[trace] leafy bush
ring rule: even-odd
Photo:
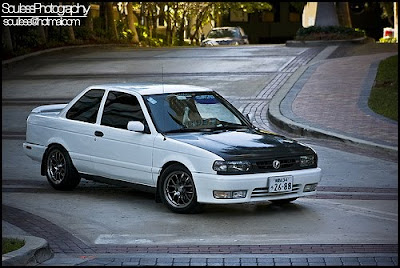
[[[93,39],[92,37],[94,36],[94,32],[87,27],[82,26],[80,27],[74,27],[74,31],[75,37],[76,39],[85,40],[89,40]]]
[[[59,42],[64,43],[68,42],[70,39],[68,33],[68,29],[67,27],[63,27],[51,26],[47,28],[48,30],[48,38],[47,36],[48,41],[55,41]]]
[[[148,28],[142,25],[140,25],[137,23],[135,23],[136,29],[139,36],[140,42],[149,46],[159,47],[164,45],[164,39],[162,38],[151,38],[149,34]]]
[[[93,18],[93,27],[95,36],[99,37],[100,38],[106,38],[107,34],[105,28],[105,23],[104,18],[100,17],[97,17]]]
[[[379,43],[396,43],[397,41],[398,40],[394,37],[392,37],[386,38],[383,37],[379,39]]]
[[[340,26],[312,26],[305,28],[303,27],[298,30],[295,37],[295,40],[300,40],[304,41],[313,40],[345,40],[364,37],[366,36],[365,31],[356,28],[352,28]]]
[[[17,27],[13,28],[14,33],[15,31],[13,43],[17,46],[30,48],[39,46],[43,41],[40,36],[39,33],[38,29],[34,27],[30,27],[22,26],[21,27]]]

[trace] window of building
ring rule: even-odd
[[[299,10],[295,8],[292,4],[289,4],[289,16],[288,21],[291,22],[300,22],[301,18],[301,12],[299,12]]]
[[[230,13],[230,22],[248,22],[249,18],[248,17],[248,13],[247,13],[243,11],[235,10],[231,10]]]
[[[92,89],[85,93],[69,110],[66,115],[66,118],[90,123],[95,123],[102,98],[104,94],[104,90],[98,89]]]
[[[265,11],[261,12],[261,21],[264,22],[280,22],[280,4],[279,2],[273,4],[273,7],[271,11]]]

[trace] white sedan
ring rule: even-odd
[[[126,184],[155,193],[156,201],[161,201],[171,210],[178,213],[191,213],[199,211],[203,203],[225,204],[267,201],[286,203],[294,200],[299,197],[315,194],[317,185],[321,178],[321,170],[317,165],[317,154],[308,146],[287,138],[261,130],[253,126],[249,120],[216,92],[206,88],[187,85],[145,84],[108,84],[89,86],[67,104],[47,105],[34,108],[27,119],[26,141],[23,145],[25,153],[33,159],[41,162],[41,173],[46,176],[51,186],[58,190],[72,190],[77,186],[82,178],[116,184]]]

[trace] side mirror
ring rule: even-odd
[[[136,132],[144,132],[144,124],[138,121],[129,121],[127,127],[128,130]]]

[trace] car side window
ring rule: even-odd
[[[101,124],[107,126],[123,129],[127,129],[127,125],[129,121],[141,121],[146,127],[146,122],[142,110],[138,101],[136,97],[130,94],[125,93],[121,92],[110,91],[107,98],[104,108],[103,115],[102,114]]]
[[[95,123],[100,105],[101,101],[105,91],[100,89],[92,89],[85,93],[69,110],[66,115],[66,118],[90,123]]]

